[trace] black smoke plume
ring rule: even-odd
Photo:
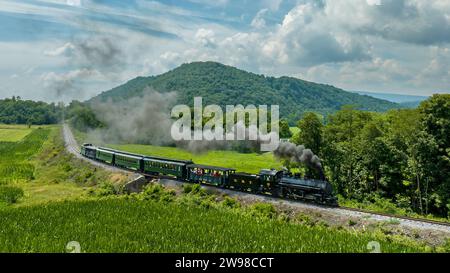
[[[320,178],[324,180],[324,174],[323,169],[320,158],[316,155],[309,149],[306,149],[304,145],[296,145],[292,143],[281,143],[278,148],[274,151],[274,155],[278,158],[288,160],[293,163],[302,163],[313,168],[320,172]]]

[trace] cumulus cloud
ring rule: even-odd
[[[359,0],[350,0],[332,1],[328,0],[324,7],[324,11],[330,23],[351,33],[362,33],[368,35],[380,36],[386,39],[399,41],[409,43],[413,43],[427,45],[450,42],[450,35],[448,35],[450,28],[450,2],[446,1],[400,0],[380,0],[380,2]],[[353,19],[349,20],[348,14],[353,14]]]
[[[195,35],[195,38],[202,46],[207,47],[215,48],[216,47],[215,38],[215,34],[213,30],[209,29],[199,28]]]
[[[47,56],[53,56],[51,57],[59,56],[63,55],[68,54],[75,49],[75,46],[71,43],[69,42],[60,47],[53,49],[44,51],[44,54]]]
[[[251,23],[251,27],[252,26],[256,28],[262,28],[266,26],[266,22],[264,18],[264,15],[267,14],[268,10],[269,9],[263,9],[259,11],[254,18]]]

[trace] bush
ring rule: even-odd
[[[186,194],[197,194],[202,196],[206,195],[206,193],[205,189],[202,188],[200,184],[186,184],[184,185],[183,186],[183,192]]]
[[[222,201],[222,205],[226,207],[232,208],[236,208],[240,207],[240,206],[239,202],[235,199],[228,196],[225,196],[224,200]]]
[[[142,193],[144,201],[145,200],[152,200],[166,202],[171,202],[173,201],[176,194],[174,190],[166,190],[161,184],[155,183],[151,183],[147,185]]]
[[[275,207],[271,204],[265,203],[255,203],[257,204],[253,204],[250,208],[250,214],[253,216],[264,218],[269,218],[271,219],[275,217],[276,215],[276,211]]]
[[[313,219],[309,216],[305,214],[301,214],[301,213],[297,215],[295,219],[296,221],[297,222],[303,225],[309,226],[311,227],[315,226],[317,221]]]
[[[17,187],[11,186],[0,186],[0,202],[4,202],[8,204],[12,204],[16,203],[19,199],[19,198],[23,197],[24,193],[22,189]]]
[[[102,183],[94,192],[95,195],[98,196],[103,197],[107,196],[114,195],[118,194],[118,192],[114,186],[115,185],[113,185],[109,183]]]

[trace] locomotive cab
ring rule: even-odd
[[[269,170],[265,169],[264,169],[260,171],[259,175],[261,183],[261,187],[260,191],[262,192],[266,192],[273,193],[275,190],[279,182],[283,176],[283,171],[278,171],[274,169]]]

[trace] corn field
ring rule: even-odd
[[[118,198],[89,201],[70,201],[35,207],[24,207],[8,210],[0,211],[0,219],[2,219],[2,231],[0,235],[0,252],[65,252],[66,243],[73,241],[80,242],[82,252],[232,252],[362,252],[368,252],[366,244],[377,239],[365,234],[354,234],[343,231],[331,231],[323,227],[309,227],[273,219],[262,219],[239,213],[229,209],[209,208],[209,209],[196,206],[182,206],[176,203],[169,203]],[[410,246],[392,242],[380,241],[382,252],[415,252],[424,250]]]
[[[42,146],[43,143],[46,139],[49,133],[49,129],[36,129],[19,142],[0,142],[0,184],[6,184],[12,181],[19,180],[31,180],[34,176],[34,166],[29,162],[32,156],[38,152]]]

